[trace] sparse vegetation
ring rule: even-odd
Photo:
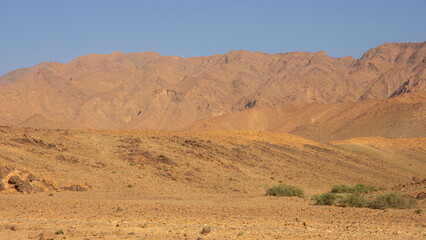
[[[336,194],[330,193],[323,193],[325,194],[318,195],[314,195],[312,198],[312,200],[316,201],[315,204],[316,205],[334,205],[338,197]]]
[[[348,186],[341,184],[343,185],[336,185],[332,188],[331,193],[348,193],[350,189]]]
[[[49,193],[48,196],[53,196],[53,193]]]
[[[353,193],[366,193],[375,191],[379,190],[375,187],[373,186],[370,186],[362,184],[357,184],[356,186],[350,189],[350,192]]]
[[[423,213],[422,212],[422,210],[420,209],[416,209],[414,212],[414,213],[419,214]]]
[[[319,195],[314,195],[311,199],[315,201],[314,205],[335,205],[345,207],[357,207],[359,208],[366,207],[374,209],[384,209],[389,208],[404,209],[415,208],[417,205],[417,201],[414,199],[405,196],[400,193],[386,193],[378,195],[373,199],[367,200],[364,194],[371,192],[379,190],[375,187],[362,184],[358,184],[352,188],[342,184],[343,185],[336,185],[331,189],[330,193],[326,193]],[[417,213],[421,213],[420,208],[414,212]]]
[[[280,185],[275,186],[268,189],[267,188],[266,195],[275,196],[285,196],[290,197],[295,196],[300,197],[304,197],[304,194],[302,189],[292,186],[284,184],[280,184]]]
[[[112,171],[113,174],[117,173],[115,172],[117,171]]]
[[[127,186],[128,188],[132,188],[134,186],[132,184],[128,184]]]
[[[64,234],[63,230],[59,229],[61,230],[56,231],[55,234],[58,235],[60,234]]]
[[[355,207],[359,208],[366,207],[367,205],[367,201],[364,196],[359,193],[352,193],[347,195],[341,200],[340,200],[338,204],[344,207]]]
[[[373,200],[372,200],[368,202],[368,206],[369,208],[378,209],[384,209],[388,208],[403,209],[415,208],[417,206],[417,202],[415,199],[409,198],[398,193],[392,192],[394,193],[387,193],[379,195]]]
[[[132,166],[136,164],[133,162],[130,163],[131,167]]]
[[[377,188],[373,186],[370,186],[362,184],[358,184],[354,187],[351,188],[343,184],[341,185],[336,185],[332,188],[331,193],[365,193],[375,191],[377,191]]]

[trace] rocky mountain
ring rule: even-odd
[[[315,103],[253,108],[216,117],[206,118],[189,125],[185,130],[195,131],[212,130],[237,129],[246,129],[272,131],[290,133],[314,140],[326,141],[356,137],[373,136],[378,136],[390,138],[409,137],[426,137],[426,92],[416,91],[415,92],[399,95],[394,98],[383,100],[367,100],[356,102],[347,102],[327,104],[321,103]]]
[[[30,118],[40,115],[52,122],[73,128],[131,128],[154,129],[181,129],[203,118],[223,115],[251,108],[281,106],[291,104],[334,104],[367,100],[382,100],[415,90],[425,92],[425,81],[426,51],[425,42],[421,43],[387,43],[368,51],[358,60],[351,57],[333,58],[328,56],[322,51],[316,53],[302,52],[282,53],[272,55],[258,52],[232,51],[225,54],[202,57],[185,58],[165,56],[152,52],[127,54],[116,52],[108,55],[92,54],[80,57],[66,64],[52,62],[39,64],[31,68],[19,69],[0,77],[0,125],[16,125]]]

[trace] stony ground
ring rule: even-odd
[[[350,185],[360,182],[407,193],[425,190],[425,184],[413,184],[412,178],[424,179],[425,166],[420,157],[425,148],[423,139],[409,139],[413,144],[408,145],[398,144],[400,149],[391,148],[393,152],[411,159],[410,165],[371,156],[331,145],[311,141],[290,135],[260,132],[233,131],[201,133],[150,131],[91,131],[37,130],[14,128],[0,128],[0,165],[13,167],[13,171],[2,176],[5,190],[0,193],[0,239],[221,239],[424,239],[426,235],[425,200],[420,201],[420,213],[415,213],[415,209],[398,210],[392,209],[382,210],[313,205],[312,195],[327,191],[335,184],[342,183]],[[265,188],[282,182],[297,186],[305,190],[306,198],[265,196]],[[32,173],[28,194],[20,193],[8,180],[13,175],[23,178]],[[36,188],[35,182],[43,183],[43,179],[49,179],[53,184],[43,188]],[[75,185],[87,187],[87,191],[72,190],[68,187]],[[413,163],[421,169],[412,169]],[[383,146],[380,151],[388,151]]]
[[[57,239],[195,239],[313,239],[423,239],[426,233],[425,213],[417,214],[412,210],[379,210],[322,206],[314,206],[309,199],[257,196],[249,196],[237,194],[218,196],[202,196],[186,199],[172,199],[168,197],[148,198],[127,192],[120,196],[86,192],[82,193],[61,192],[48,196],[47,192],[30,195],[1,195],[0,222],[2,239],[40,239],[39,234],[52,235]],[[205,224],[210,227],[210,233],[202,234],[201,232]],[[65,234],[53,234],[61,230]]]

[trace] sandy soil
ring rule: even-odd
[[[425,204],[421,201],[419,207],[423,212],[417,215],[413,209],[401,210],[380,210],[313,205],[312,195],[327,191],[335,184],[341,183],[352,185],[358,182],[384,187],[389,190],[395,185],[411,182],[413,177],[424,179],[424,171],[418,171],[363,153],[286,134],[251,131],[186,132],[115,130],[99,131],[40,130],[4,127],[0,131],[0,165],[13,167],[13,174],[32,173],[38,178],[46,178],[54,182],[55,186],[41,192],[23,194],[10,187],[0,194],[0,239],[239,239],[425,239]],[[297,186],[305,190],[305,198],[265,196],[265,188],[281,182]],[[422,154],[421,149],[425,149],[423,140],[406,139],[417,143],[416,147],[397,149],[373,139],[368,144],[378,143],[382,152],[390,148],[407,158]],[[86,187],[88,191],[70,191],[62,188],[75,184]],[[407,192],[426,188],[423,184],[411,189],[410,185],[401,186]],[[201,233],[205,224],[210,227],[210,233]]]

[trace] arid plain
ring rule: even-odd
[[[31,68],[19,69],[0,77],[0,239],[421,239],[425,238],[426,151],[425,42],[385,44],[366,52],[362,58],[332,58],[323,53],[289,53],[272,55],[239,51],[208,57],[191,58],[167,57],[154,53],[95,55],[82,56],[67,64],[43,63]],[[416,207],[407,209],[384,209],[315,205],[314,195],[327,193],[336,185],[354,186],[358,183],[376,187],[379,191],[367,191],[361,195],[369,200],[381,194],[396,192],[416,202]],[[266,189],[280,184],[287,184],[304,190],[304,197],[266,196]]]

